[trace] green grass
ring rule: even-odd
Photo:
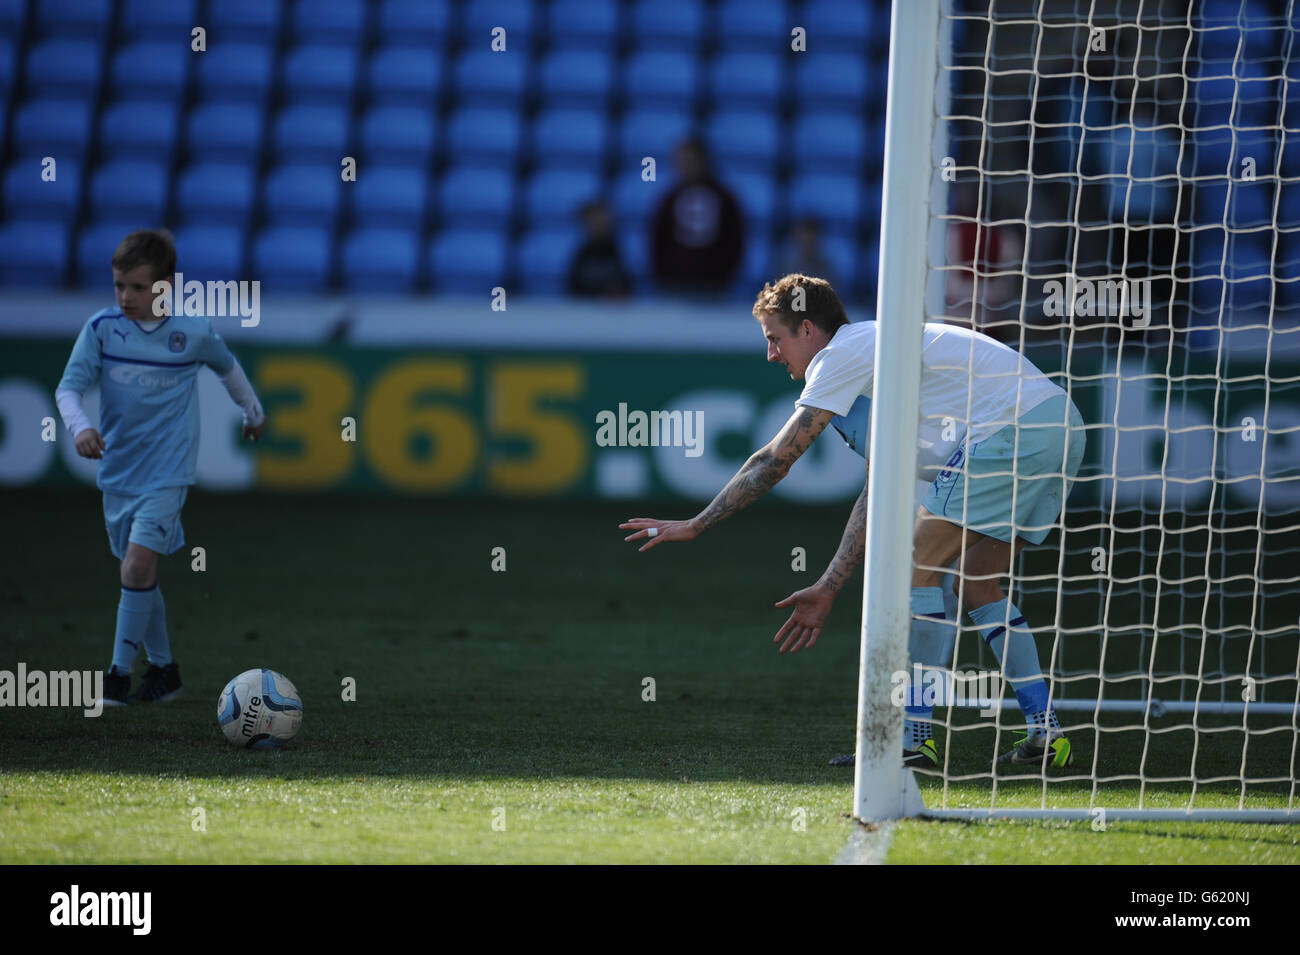
[[[856,687],[858,600],[842,601],[815,651],[782,658],[770,643],[785,615],[770,605],[813,579],[837,544],[844,514],[767,503],[692,544],[637,554],[614,525],[635,510],[672,518],[686,509],[326,497],[218,497],[195,492],[184,511],[188,545],[206,548],[207,572],[193,573],[181,553],[165,561],[162,577],[174,649],[186,680],[187,696],[173,704],[131,707],[88,720],[73,710],[0,709],[0,862],[829,862],[851,834],[851,773],[826,766],[828,756],[851,749]],[[107,553],[97,495],[8,492],[0,518],[13,541],[0,565],[0,668],[100,668],[108,664],[117,595],[115,563]],[[897,826],[889,862],[1300,862],[1300,827],[1114,822],[1101,834],[1086,824],[914,822]],[[214,720],[217,694],[229,676],[259,664],[285,671],[306,699],[304,729],[290,749],[244,753],[226,745]],[[1147,758],[1148,774],[1232,775],[1241,759],[1241,733],[1202,734],[1194,767],[1187,733],[1170,733]],[[988,758],[999,744],[989,726],[962,719],[949,768],[971,778],[948,785],[947,805],[989,805]],[[999,782],[998,805],[1088,805],[1092,784],[1080,774],[1060,782]],[[1144,733],[1129,730],[1104,736],[1105,775],[1133,774],[1141,764]],[[1247,767],[1256,775],[1287,765],[1294,735],[1251,736]],[[1100,788],[1099,803],[1127,806],[1136,800],[1135,783],[1119,779]],[[1252,787],[1250,806],[1285,805],[1285,785]],[[1186,804],[1187,787],[1170,786],[1146,793],[1152,803]],[[1235,787],[1199,791],[1196,805],[1235,804]],[[1079,733],[1075,746],[1089,767],[1097,740]],[[807,547],[809,572],[790,570],[794,546]],[[491,550],[506,547],[507,572],[491,572]],[[357,702],[341,700],[342,678],[356,679]],[[925,778],[927,802],[940,802],[940,780]],[[642,701],[644,677],[656,679],[656,701]],[[202,808],[207,831],[194,831],[195,808]]]

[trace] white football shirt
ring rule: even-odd
[[[926,322],[923,333],[917,478],[928,481],[946,465],[956,448],[985,439],[1043,402],[1064,392],[1025,357],[995,339],[959,326]],[[873,398],[877,322],[865,321],[840,327],[825,347],[811,360],[805,375],[805,386],[795,404],[829,411],[844,419],[860,397]],[[883,412],[889,409],[888,396],[881,396]],[[866,457],[867,447],[854,448]]]

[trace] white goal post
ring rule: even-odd
[[[891,25],[874,375],[854,801],[856,818],[872,822],[899,817],[1208,820],[1300,822],[1300,30],[1298,1],[1218,0],[894,0]],[[912,562],[923,321],[962,324],[1020,351],[1064,389],[1083,417],[1088,447],[1065,507],[1041,544],[1026,548],[1002,583],[1034,641],[1054,711],[1073,746],[1073,765],[1051,769],[993,766],[1028,725],[987,633],[960,610],[952,628],[953,657],[914,671],[908,658]],[[904,716],[897,691],[901,673],[925,674],[940,765],[916,776],[900,766]],[[959,600],[970,581],[954,574]]]

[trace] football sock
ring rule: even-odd
[[[1033,636],[1025,626],[1025,618],[1008,597],[972,610],[969,615],[998,659],[1005,678],[1012,688],[1029,729],[1029,738],[1040,739],[1050,731],[1060,731],[1060,725],[1054,710],[1050,706],[1050,692],[1042,673]]]
[[[135,589],[123,586],[119,603],[111,673],[127,674],[143,641],[153,607],[153,588]]]
[[[911,662],[926,667],[946,667],[951,663],[952,642],[955,637],[955,628],[948,622],[941,589],[937,587],[914,587],[911,591],[911,626],[908,649]],[[924,687],[916,682],[916,669],[912,666],[912,679],[905,708],[904,748],[915,751],[925,741],[932,738],[933,699],[927,702],[924,697]]]
[[[144,641],[149,664],[163,667],[172,662],[170,646],[165,617],[166,611],[160,586],[156,584],[153,590],[152,608],[147,627],[144,634]]]

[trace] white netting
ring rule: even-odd
[[[928,318],[970,325],[1026,354],[1068,391],[1086,421],[1088,450],[1060,527],[1017,561],[1010,596],[1026,617],[1074,751],[1074,767],[1053,773],[994,774],[990,757],[1008,749],[1024,719],[1008,693],[997,717],[979,717],[973,707],[935,710],[944,745],[944,788],[930,808],[968,806],[1297,809],[1300,637],[1300,70],[1295,3],[950,0],[940,18]],[[953,668],[964,671],[999,667],[984,641],[964,616]]]

